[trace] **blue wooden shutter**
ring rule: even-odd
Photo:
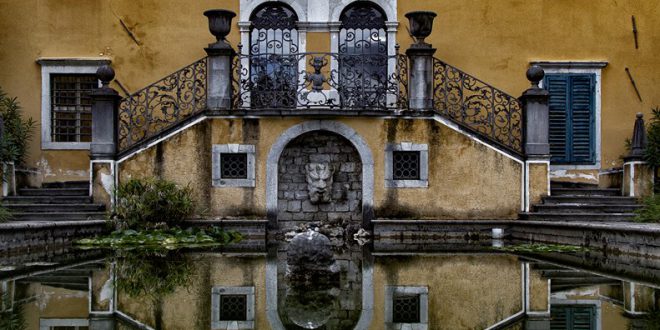
[[[551,306],[551,319],[550,330],[595,330],[597,322],[596,319],[596,306],[587,304],[583,305],[555,305]]]
[[[585,74],[548,74],[545,79],[544,84],[550,93],[549,110],[549,136],[550,150],[552,157],[551,161],[555,163],[588,164],[593,163],[595,156],[595,106],[594,102],[595,82],[595,75]]]

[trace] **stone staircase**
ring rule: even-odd
[[[534,270],[540,271],[542,277],[551,280],[551,292],[556,292],[591,286],[606,285],[621,286],[621,280],[612,279],[585,272],[557,266],[549,264],[544,264],[534,263],[531,265]]]
[[[521,219],[539,221],[570,221],[593,222],[619,222],[632,221],[635,216],[634,211],[642,207],[634,197],[623,197],[619,189],[606,188],[599,188],[593,185],[553,182],[551,186],[551,196],[543,198],[542,203],[533,205],[533,211],[519,214]]]
[[[85,181],[78,182],[68,182],[46,183],[40,188],[22,188],[17,191],[18,195],[5,197],[2,204],[12,212],[12,221],[65,221],[88,220],[101,220],[105,219],[105,207],[101,204],[94,204],[89,193],[89,182]]]

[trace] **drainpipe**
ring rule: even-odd
[[[117,91],[108,86],[114,78],[116,74],[110,65],[103,65],[97,70],[96,74],[98,78],[102,83],[102,87],[90,93],[92,105],[92,141],[90,147],[90,194],[95,203],[100,203],[105,205],[107,209],[111,209],[114,204],[114,191],[116,168],[116,160],[118,139],[117,136],[118,114],[118,108],[120,97]]]
[[[540,202],[542,197],[550,195],[550,180],[549,176],[550,170],[549,129],[549,92],[538,85],[543,78],[545,74],[542,68],[538,66],[531,66],[526,73],[528,79],[531,83],[531,87],[524,92],[520,98],[522,103],[524,119],[524,146],[525,158],[524,181],[525,191],[523,205],[523,212],[529,212],[532,205]]]

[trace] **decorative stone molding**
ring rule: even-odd
[[[385,187],[390,188],[428,188],[428,162],[429,158],[428,153],[428,144],[416,144],[405,142],[396,144],[390,144],[386,147],[385,154]],[[394,151],[418,151],[420,156],[419,160],[420,162],[420,176],[419,180],[395,180],[393,177],[393,163],[394,159],[393,154]]]
[[[224,144],[222,145],[212,145],[212,185],[215,187],[255,187],[255,145],[228,144]],[[243,153],[247,154],[247,176],[245,179],[225,178],[221,177],[221,154],[226,154],[229,153]]]

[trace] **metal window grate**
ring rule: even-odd
[[[221,179],[247,179],[247,153],[221,153]]]
[[[420,295],[401,295],[393,297],[393,312],[392,319],[394,323],[420,323]]]
[[[393,180],[420,180],[420,151],[393,151]]]
[[[89,95],[93,90],[98,88],[98,81],[95,75],[91,74],[81,75],[82,74],[62,75],[51,75],[51,137],[53,142],[91,142],[92,132],[91,105],[91,99]]]
[[[247,321],[247,295],[226,295],[222,294],[224,295],[220,295],[220,321]]]

